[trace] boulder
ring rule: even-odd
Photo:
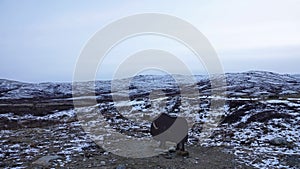
[[[51,156],[44,156],[38,159],[31,164],[43,166],[45,167],[49,167],[51,165],[51,161],[54,160],[58,159],[62,159],[62,157],[60,156],[55,155]]]
[[[281,137],[276,137],[272,139],[268,142],[272,145],[277,146],[284,146],[288,144],[288,142],[285,138]]]

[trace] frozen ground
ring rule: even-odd
[[[87,165],[91,167],[113,168],[123,164],[129,168],[138,168],[143,161],[136,160],[136,165],[132,164],[134,160],[124,159],[114,156],[103,149],[110,140],[104,139],[105,143],[98,145],[90,138],[96,137],[102,138],[101,132],[97,134],[93,133],[88,134],[81,127],[87,124],[89,132],[102,127],[105,122],[112,131],[139,139],[150,139],[149,128],[151,120],[161,112],[186,117],[190,124],[188,148],[191,153],[188,159],[184,158],[159,156],[158,159],[150,158],[154,168],[159,166],[162,168],[175,167],[164,160],[173,160],[177,167],[193,168],[198,165],[205,165],[205,161],[201,161],[196,154],[212,149],[211,158],[220,154],[222,158],[235,161],[234,163],[222,163],[222,161],[212,161],[216,163],[215,168],[224,168],[224,164],[229,168],[242,165],[257,168],[300,168],[300,131],[300,81],[299,76],[277,74],[269,72],[252,71],[243,73],[226,74],[227,86],[217,86],[218,89],[213,89],[208,76],[196,76],[195,83],[190,83],[189,77],[177,76],[177,82],[169,76],[137,76],[131,79],[124,79],[115,82],[116,88],[111,89],[111,83],[107,81],[80,83],[77,91],[72,99],[72,86],[68,83],[49,83],[35,84],[4,80],[0,80],[0,126],[1,132],[0,167],[7,168],[20,168],[33,167],[38,158],[51,155],[60,157],[50,161],[50,166],[59,168],[80,166]],[[81,102],[80,108],[74,111],[73,100]],[[213,95],[212,91],[222,88],[227,89],[217,95]],[[91,100],[95,100],[97,105],[89,105]],[[220,107],[210,107],[215,103],[220,103]],[[82,119],[82,113],[87,116]],[[213,167],[209,164],[206,168]],[[83,120],[88,120],[86,124]],[[94,161],[90,159],[99,159]]]

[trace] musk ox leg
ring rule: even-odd
[[[177,144],[176,149],[176,150],[185,151],[184,144],[184,142],[182,140],[181,142]]]
[[[189,156],[189,152],[187,151],[185,151],[184,145],[184,141],[181,141],[181,142],[177,144],[177,149],[176,147],[177,153],[177,155],[182,156]]]
[[[180,150],[180,143],[178,143],[176,147],[176,150]]]

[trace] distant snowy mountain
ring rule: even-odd
[[[295,74],[293,75],[292,76],[298,79],[300,79],[300,74]]]

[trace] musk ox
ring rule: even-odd
[[[165,113],[163,113],[156,117],[151,124],[150,132],[154,139],[160,141],[160,147],[164,147],[165,146],[165,142],[168,141],[173,142],[177,144],[176,149],[176,150],[185,151],[184,145],[188,138],[188,124],[186,119],[182,117],[177,117],[171,116]]]

